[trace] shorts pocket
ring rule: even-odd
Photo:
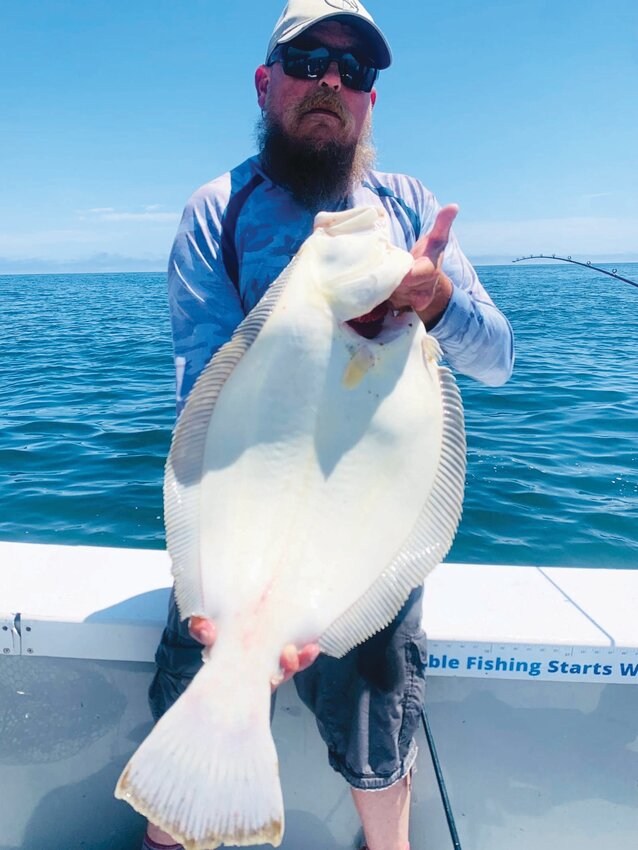
[[[425,702],[425,688],[427,661],[427,639],[425,634],[421,629],[417,634],[407,640],[405,645],[407,677],[404,707],[401,728],[399,735],[399,748],[404,753],[414,737]]]

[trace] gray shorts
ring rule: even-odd
[[[397,617],[390,625],[339,660],[322,654],[312,666],[294,677],[298,695],[315,715],[320,734],[327,745],[330,763],[353,787],[364,790],[382,789],[391,785],[406,775],[413,765],[417,750],[414,738],[425,696],[426,642],[421,626],[422,587],[413,591]],[[172,594],[168,621],[156,654],[157,670],[149,691],[151,709],[156,720],[167,710],[185,689],[201,665],[201,645],[189,637],[186,620],[181,624]]]

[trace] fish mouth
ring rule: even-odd
[[[417,315],[411,310],[394,310],[391,306],[389,301],[384,301],[368,313],[344,323],[347,328],[358,336],[377,343],[384,344],[390,341],[402,333],[416,322],[420,321]]]
[[[356,333],[368,339],[373,339],[380,333],[383,328],[385,318],[390,309],[389,301],[386,300],[365,314],[349,321],[346,324],[350,326]]]

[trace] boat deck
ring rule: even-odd
[[[638,681],[638,572],[445,564],[427,579],[423,622],[429,637],[430,667],[427,710],[462,850],[601,850],[635,850],[638,831],[638,689],[630,686]],[[130,808],[112,797],[112,789],[126,759],[151,727],[146,698],[154,650],[163,624],[170,580],[168,560],[165,552],[2,543],[0,549],[3,590],[0,617],[0,687],[3,708],[0,721],[0,850],[60,850],[70,848],[137,850],[144,823]],[[280,757],[287,819],[283,849],[348,850],[358,845],[358,822],[346,786],[330,768],[313,719],[287,684],[278,693],[273,729]],[[412,850],[454,850],[427,746],[421,733],[411,819]]]

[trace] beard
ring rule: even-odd
[[[288,190],[299,204],[314,214],[321,210],[331,210],[338,206],[374,163],[375,153],[371,138],[371,119],[369,114],[358,139],[352,140],[353,119],[336,94],[330,91],[317,91],[287,109],[280,120],[268,107],[268,102],[257,127],[257,138],[263,167],[274,181]],[[326,109],[336,113],[341,122],[341,130],[332,139],[315,139],[294,135],[306,112],[314,109]]]

